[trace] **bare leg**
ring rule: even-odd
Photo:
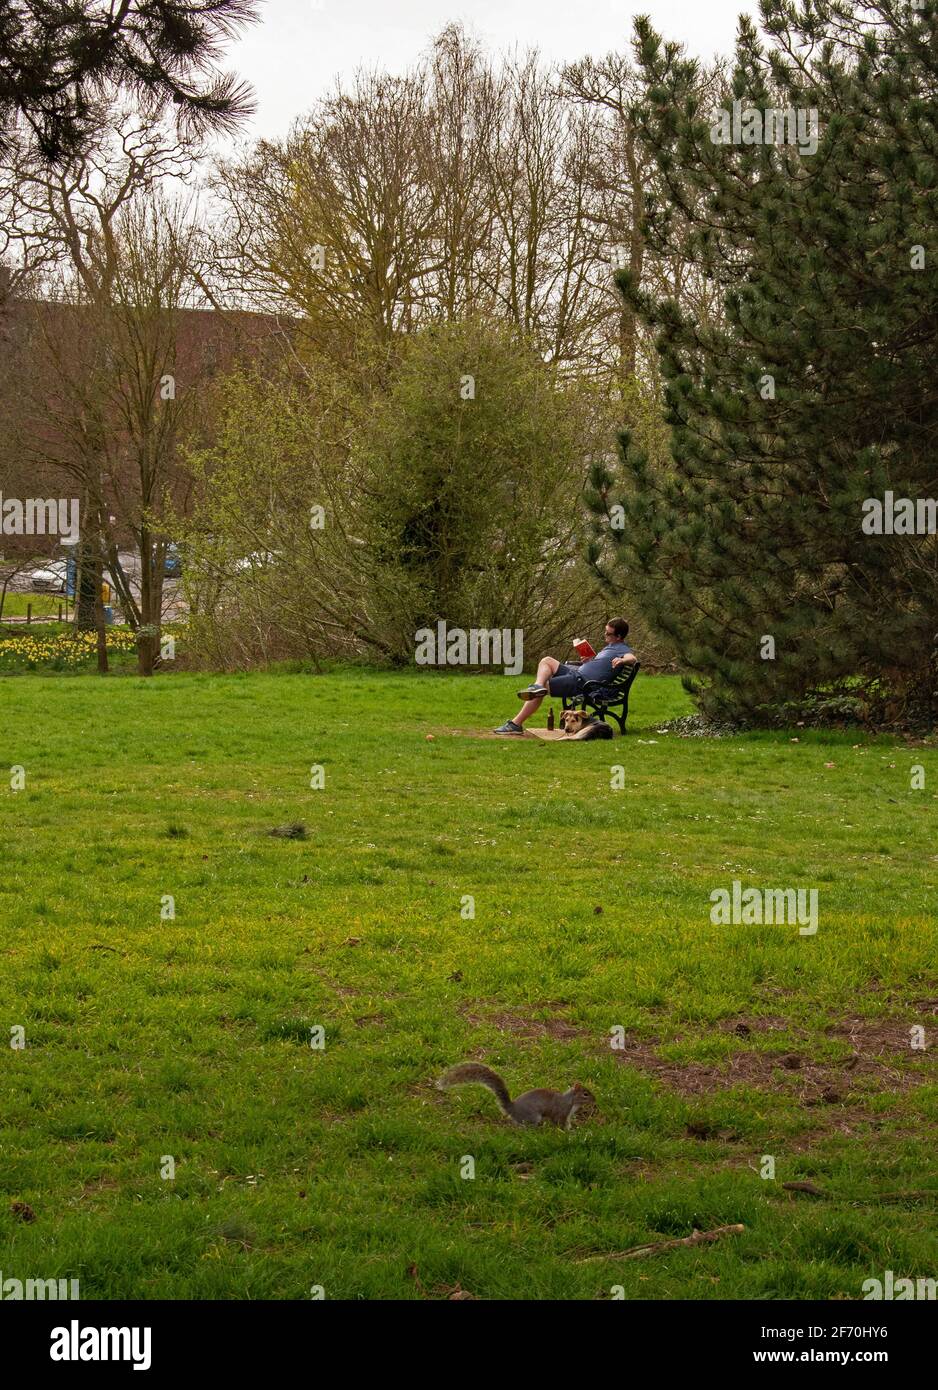
[[[551,676],[555,674],[560,664],[557,659],[548,656],[541,659],[538,665],[536,676],[536,683],[544,686],[548,685]],[[528,700],[524,703],[520,711],[514,718],[513,723],[521,725],[537,711],[544,697],[540,696]]]
[[[537,711],[544,697],[538,697],[527,700],[523,705],[519,713],[514,717],[513,722],[518,725],[522,725],[533,714]]]
[[[538,665],[536,676],[536,683],[542,685],[546,686],[551,676],[556,673],[558,668],[561,663],[553,657],[548,656],[541,659]]]

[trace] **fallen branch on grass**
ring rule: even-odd
[[[930,1200],[938,1199],[938,1191],[901,1191],[895,1192],[874,1193],[867,1197],[852,1199],[862,1205],[867,1205],[878,1203]],[[804,1181],[783,1182],[782,1187],[787,1190],[822,1197],[829,1195],[812,1184]]]
[[[638,1246],[625,1251],[610,1252],[598,1255],[593,1255],[574,1262],[580,1264],[611,1259],[629,1259],[642,1257],[681,1247],[687,1247],[715,1241],[727,1235],[742,1233],[746,1227],[742,1223],[723,1226],[707,1232],[694,1230],[690,1236]]]
[[[938,1200],[938,1191],[932,1190],[921,1190],[919,1191],[895,1192],[873,1194],[869,1199],[861,1199],[864,1203],[875,1202]]]

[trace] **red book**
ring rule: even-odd
[[[573,643],[573,647],[580,655],[583,661],[591,660],[597,655],[591,644],[585,639],[575,639]]]

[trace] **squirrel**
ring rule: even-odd
[[[514,1123],[519,1125],[538,1126],[544,1121],[569,1129],[578,1110],[592,1110],[596,1108],[595,1096],[577,1081],[564,1093],[548,1089],[534,1089],[524,1093],[512,1102],[505,1082],[497,1073],[481,1063],[464,1063],[452,1068],[436,1083],[442,1090],[456,1085],[475,1084],[485,1086],[493,1092],[503,1113]]]

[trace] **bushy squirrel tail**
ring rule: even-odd
[[[500,1076],[482,1063],[468,1063],[458,1065],[452,1068],[438,1081],[437,1085],[442,1088],[468,1084],[476,1084],[484,1086],[493,1092],[503,1112],[508,1115],[512,1114],[510,1096],[506,1085]]]

